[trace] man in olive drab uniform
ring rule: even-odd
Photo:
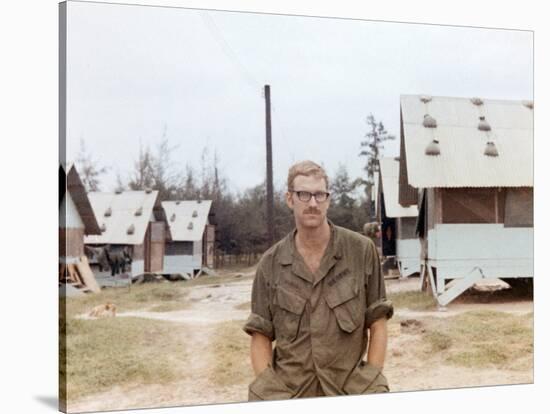
[[[252,289],[251,313],[243,329],[251,336],[251,361],[256,377],[249,386],[249,400],[263,400],[334,395],[358,394],[389,391],[388,383],[382,372],[387,344],[387,319],[393,315],[393,305],[386,299],[384,281],[381,274],[378,254],[372,241],[362,235],[334,225],[326,217],[330,196],[328,192],[328,178],[320,166],[310,161],[305,161],[290,167],[288,179],[287,205],[293,210],[296,228],[264,254],[258,266]]]
[[[376,222],[369,222],[371,223],[366,223],[363,228],[363,233],[372,240],[375,244],[377,243],[377,239],[380,238],[381,233],[379,224]]]

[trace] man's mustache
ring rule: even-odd
[[[310,207],[311,208],[307,208],[309,209],[304,210],[304,214],[310,214],[319,215],[322,213],[318,210]]]

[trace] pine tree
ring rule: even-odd
[[[376,172],[379,172],[379,161],[383,147],[383,142],[395,139],[395,135],[390,135],[386,130],[382,122],[377,122],[372,113],[367,116],[366,121],[369,129],[365,136],[366,139],[359,144],[364,148],[358,155],[367,157],[367,161],[364,169],[367,174],[367,179],[360,182],[366,186],[365,191],[366,191],[368,215],[370,219],[374,219],[375,212],[374,210],[372,189],[374,185],[374,176]]]

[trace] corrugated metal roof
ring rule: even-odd
[[[87,193],[96,218],[100,226],[105,225],[105,230],[100,236],[86,236],[84,242],[87,244],[120,244],[137,245],[143,243],[148,224],[152,217],[154,204],[158,195],[158,191],[152,191],[148,193],[144,191],[126,191],[119,194],[108,192],[93,192]],[[132,234],[128,234],[128,230],[133,224],[134,230]],[[136,216],[136,211],[141,208],[141,214]],[[110,216],[105,216],[105,212],[110,209]]]
[[[405,207],[399,204],[398,200],[399,182],[399,161],[392,158],[382,158],[380,161],[380,171],[382,183],[382,187],[381,189],[384,195],[384,205],[387,218],[388,217],[416,217],[418,214],[418,210],[416,205]]]
[[[512,187],[533,186],[533,110],[527,107],[523,101],[491,100],[483,99],[483,105],[474,105],[469,98],[434,97],[427,103],[421,102],[420,95],[402,95],[401,106],[408,179],[409,184],[417,188],[450,187]],[[440,155],[430,156],[425,154],[426,146],[435,138],[439,141]],[[487,140],[493,141],[498,151],[498,156],[492,157],[484,155]],[[426,112],[437,120],[437,128],[425,128],[422,124]],[[479,131],[478,126],[480,116],[484,116],[491,127],[491,132]]]
[[[211,207],[212,201],[208,200],[199,201],[164,201],[161,203],[166,215],[170,230],[172,240],[177,241],[198,241],[202,239],[205,226],[206,226],[209,212]]]

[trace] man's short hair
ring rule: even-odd
[[[296,177],[300,175],[307,176],[313,176],[324,179],[326,183],[327,191],[329,187],[328,175],[327,177],[325,170],[319,165],[310,160],[306,160],[297,163],[290,167],[288,174],[287,185],[289,191],[294,189],[293,186],[293,182]]]
[[[366,223],[363,228],[363,232],[366,236],[371,237],[375,237],[377,232],[380,231],[380,227],[378,223],[376,222],[369,222],[371,223]]]

